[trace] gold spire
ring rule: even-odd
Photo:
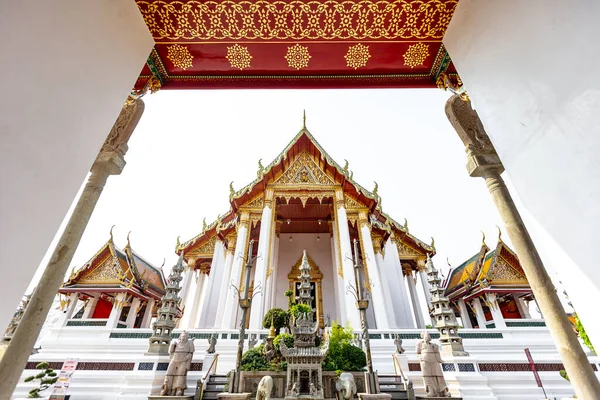
[[[277,335],[276,334],[274,326],[274,313],[272,313],[272,317],[270,329],[269,334],[269,338],[273,338]]]
[[[114,242],[113,234],[113,230],[115,226],[116,225],[113,225],[110,230],[110,241],[113,242]]]
[[[177,252],[178,251],[180,246],[181,246],[180,240],[180,236],[178,236],[177,239],[176,243],[175,252]]]
[[[487,246],[485,242],[485,233],[482,229],[481,234],[482,232],[482,247],[485,246]]]
[[[306,130],[306,112],[304,108],[303,113],[303,130]]]
[[[129,247],[131,249],[130,241],[130,237],[131,231],[129,231],[127,235],[127,246],[125,247]]]
[[[498,230],[498,241],[501,241],[501,238],[502,232],[499,226],[496,225],[496,226]]]

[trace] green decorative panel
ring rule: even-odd
[[[101,327],[106,326],[107,322],[107,321],[103,320],[99,321],[87,320],[68,320],[66,326],[94,326]]]
[[[146,332],[111,332],[110,334],[110,338],[113,339],[146,339],[150,338],[151,334],[152,333]]]
[[[529,321],[525,320],[523,321],[507,321],[506,323],[507,327],[546,327],[545,321]]]

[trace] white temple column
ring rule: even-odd
[[[119,320],[126,297],[126,293],[118,293],[115,297],[113,305],[106,327],[109,328],[116,328]]]
[[[486,318],[479,298],[475,298],[471,300],[471,302],[473,307],[476,315],[477,322],[479,326],[480,329],[485,329],[486,327]]]
[[[527,305],[521,296],[516,295],[518,294],[513,294],[513,297],[515,300],[517,307],[522,318],[527,319],[531,319],[531,317],[528,306]]]
[[[249,329],[254,330],[261,329],[267,288],[267,271],[269,251],[272,245],[271,241],[272,227],[272,201],[273,193],[271,189],[265,190],[264,207],[262,212],[260,230],[258,245],[258,252],[259,258],[257,258],[254,279],[254,286],[255,290],[250,311],[250,316]],[[261,288],[261,292],[255,292],[260,283]]]
[[[279,227],[280,223],[276,221],[276,211],[274,214],[274,236],[272,241],[273,245],[272,250],[272,254],[273,256],[271,260],[272,275],[270,279],[271,281],[270,288],[271,292],[269,300],[268,307],[266,307],[265,313],[270,309],[276,307],[277,293],[278,268],[279,252],[279,233],[280,235]],[[282,296],[284,294],[279,294]]]
[[[141,328],[150,328],[153,313],[153,309],[155,304],[155,300],[152,298],[150,298],[147,303],[143,319],[142,318]]]
[[[463,327],[466,328],[471,328],[473,327],[469,316],[467,307],[468,307],[465,302],[462,298],[457,301],[458,305],[461,319]]]
[[[98,300],[99,296],[94,296],[89,299],[84,310],[83,314],[82,319],[87,319],[92,317],[96,307]]]
[[[397,328],[415,328],[415,324],[412,317],[411,307],[407,291],[402,268],[396,243],[397,238],[392,234],[385,247],[386,249],[384,260],[386,275],[386,279],[390,292],[395,294],[392,296],[392,308],[396,318]]]
[[[234,254],[230,277],[230,283],[232,280],[234,285],[240,288],[241,269],[244,264],[244,258],[246,250],[246,245],[249,234],[249,214],[246,210],[240,213],[240,219],[238,226],[237,238],[235,248],[236,253]],[[237,313],[238,303],[238,298],[235,290],[230,284],[227,291],[226,300],[223,315],[223,321],[221,327],[224,329],[230,329],[235,328],[235,321]]]
[[[506,328],[506,323],[503,316],[497,300],[496,294],[489,292],[485,294],[487,299],[494,322],[496,328]]]
[[[202,292],[198,315],[194,326],[197,328],[208,328],[213,327],[217,316],[216,311],[219,299],[219,293],[217,292],[221,287],[224,272],[225,262],[225,250],[223,242],[217,240],[214,251],[209,275],[205,279],[204,285]]]
[[[127,317],[126,322],[128,328],[134,328],[135,323],[138,311],[141,303],[139,298],[135,297],[132,301],[129,312]]]
[[[425,329],[425,324],[422,312],[414,279],[412,269],[409,273],[407,267],[407,273],[406,277],[407,281],[412,305],[416,324],[418,329]]]
[[[396,320],[395,315],[392,310],[393,305],[392,300],[392,295],[389,286],[386,281],[386,274],[384,268],[384,260],[382,251],[382,247],[381,238],[379,238],[377,242],[373,241],[373,246],[375,255],[376,265],[379,272],[380,282],[383,292],[388,321],[388,328],[397,328],[397,324]]]
[[[66,310],[64,310],[62,315],[61,316],[62,322],[58,325],[61,326],[65,326],[67,321],[72,317],[75,311],[78,301],[78,296],[79,294],[75,292],[76,293],[71,293],[68,298],[68,305],[66,305]]]
[[[367,283],[370,288],[372,299],[371,307],[373,307],[376,323],[376,329],[389,329],[389,322],[382,282],[377,264],[371,236],[371,230],[367,211],[360,211],[358,220],[360,239],[362,243],[362,247],[363,251],[365,268],[368,273],[367,275],[371,282]]]
[[[189,313],[188,327],[181,326],[182,329],[194,329],[197,327],[197,323],[199,319],[200,309],[200,305],[204,292],[207,268],[207,265],[201,265],[196,279],[197,281],[197,285],[196,289],[193,294],[192,303],[188,304],[189,310],[185,310]]]
[[[425,269],[425,260],[418,260],[418,270],[422,288],[427,304],[428,308],[432,307],[431,306],[431,298],[430,285],[429,285],[427,273]]]
[[[339,189],[336,193],[336,220],[339,237],[341,259],[344,283],[343,291],[339,294],[343,297],[345,305],[345,318],[341,321],[344,326],[349,322],[353,329],[360,329],[360,319],[358,310],[355,303],[355,298],[351,295],[346,293],[346,288],[350,285],[356,287],[354,275],[354,267],[351,259],[352,251],[346,210],[344,204],[343,191]]]
[[[187,267],[185,271],[185,275],[184,280],[187,279],[187,289],[185,294],[181,293],[182,302],[181,307],[183,311],[183,315],[178,323],[178,327],[184,329],[191,329],[193,326],[191,322],[193,318],[193,314],[192,310],[195,296],[199,290],[198,281],[198,273],[195,268],[196,260],[190,257],[187,262]]]
[[[187,266],[184,272],[183,280],[181,285],[182,289],[179,293],[179,296],[182,300],[180,307],[183,308],[187,304],[188,296],[193,279],[194,271],[194,261],[190,259],[187,263]]]
[[[233,232],[227,236],[227,248],[225,252],[225,258],[223,276],[219,293],[219,298],[214,325],[214,328],[221,328],[223,321],[224,312],[227,296],[230,294],[229,289],[231,285],[231,270],[234,258],[235,250],[236,234]]]
[[[330,228],[332,232],[331,241],[332,265],[332,271],[334,295],[335,311],[335,316],[331,319],[332,323],[334,321],[342,322],[342,316],[345,315],[344,308],[344,298],[345,290],[343,290],[344,281],[342,276],[339,273],[341,267],[339,263],[339,257],[337,243],[338,238],[337,229],[335,225],[335,221],[330,221]]]

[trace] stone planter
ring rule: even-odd
[[[258,371],[242,371],[240,375],[240,386],[243,392],[251,393],[253,398],[256,395],[259,382],[265,376],[271,376],[273,380],[273,391],[270,397],[277,398],[285,398],[285,389],[287,382],[287,376],[286,372]],[[324,398],[335,398],[335,385],[337,378],[336,372],[331,371],[323,372],[323,376]],[[357,392],[361,393],[365,392],[364,372],[352,372],[357,386]]]

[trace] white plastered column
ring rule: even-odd
[[[205,279],[204,285],[199,306],[199,313],[194,326],[197,328],[209,328],[215,325],[216,315],[215,309],[218,307],[218,294],[217,290],[221,288],[225,263],[225,248],[223,243],[219,240],[216,242],[209,274]]]
[[[392,297],[391,292],[389,286],[386,281],[386,274],[384,268],[384,260],[382,252],[382,246],[381,242],[376,243],[373,241],[374,252],[375,252],[376,265],[379,272],[380,282],[383,291],[383,295],[385,300],[385,307],[387,312],[388,324],[388,328],[398,328],[395,315],[392,310],[393,307],[392,302]]]
[[[244,258],[249,235],[249,214],[246,210],[240,213],[240,220],[238,224],[237,240],[236,241],[235,250],[236,254],[234,254],[230,277],[230,281],[232,281],[234,285],[240,288],[241,269],[244,264]],[[235,322],[237,313],[238,301],[237,293],[233,287],[229,285],[227,293],[223,315],[223,321],[221,327],[224,329],[231,329],[235,328]]]
[[[118,293],[115,297],[112,310],[111,310],[106,327],[109,328],[116,328],[118,323],[120,322],[119,320],[126,297],[126,293]]]
[[[408,285],[414,316],[417,329],[425,329],[425,324],[421,309],[421,308],[416,287],[412,270],[409,270],[410,267],[407,267],[407,273],[406,277]]]
[[[262,328],[263,315],[267,293],[267,273],[269,250],[272,246],[272,200],[273,194],[271,189],[267,189],[265,193],[264,205],[261,217],[261,221],[258,246],[258,257],[256,261],[256,267],[254,277],[254,282],[255,294],[253,294],[252,305],[250,311],[250,316],[249,329],[253,330],[257,330]],[[261,288],[261,292],[255,292],[260,283]]]
[[[476,315],[477,322],[479,326],[480,329],[485,329],[486,327],[486,318],[479,298],[475,298],[471,300],[471,302],[473,307]]]
[[[75,292],[76,293],[71,293],[69,296],[69,302],[67,306],[66,305],[66,309],[61,316],[61,323],[57,326],[66,326],[67,321],[72,317],[78,302],[78,296],[79,294]]]
[[[193,327],[191,322],[193,319],[193,314],[192,310],[196,294],[199,290],[198,281],[198,273],[195,269],[195,259],[189,258],[187,262],[187,267],[185,271],[184,283],[188,284],[186,292],[179,295],[183,299],[182,302],[183,315],[178,324],[178,327],[184,329],[189,329]]]
[[[99,295],[98,296],[94,296],[89,299],[84,310],[83,314],[82,319],[86,319],[91,318],[95,310],[98,301]]]
[[[503,316],[497,300],[496,294],[489,292],[485,294],[490,306],[490,311],[492,315],[494,322],[496,328],[506,328],[506,323]]]
[[[422,288],[427,304],[428,308],[431,308],[431,296],[430,287],[429,285],[427,273],[425,269],[425,260],[418,260],[418,264],[419,276],[421,283]]]
[[[338,321],[343,327],[345,323],[345,306],[344,297],[345,293],[343,276],[340,275],[341,270],[339,249],[337,245],[338,241],[338,235],[335,221],[334,219],[331,223],[332,237],[331,236],[332,257],[332,269],[333,267],[332,276],[335,278],[333,283],[336,314],[332,320],[333,321]]]
[[[195,262],[192,260],[188,260],[187,267],[184,272],[184,276],[182,284],[182,288],[178,295],[182,299],[182,303],[179,306],[183,308],[187,304],[189,291],[193,280],[194,270],[193,263]]]
[[[390,292],[395,294],[392,298],[393,313],[395,313],[397,328],[415,328],[411,310],[411,305],[406,288],[405,280],[396,243],[397,238],[392,235],[386,244],[386,250],[384,259],[384,263],[386,267],[387,282],[389,287]]]
[[[151,298],[147,301],[145,313],[141,324],[141,328],[150,328],[153,312],[154,307],[155,303],[155,299]]]
[[[227,248],[225,252],[225,257],[223,277],[219,294],[219,300],[215,317],[214,328],[222,328],[223,318],[227,297],[230,293],[229,291],[231,284],[231,272],[235,251],[236,234],[233,233],[227,236]]]
[[[141,303],[139,298],[135,297],[132,301],[129,312],[127,317],[126,322],[128,328],[132,328],[134,327],[138,311]]]
[[[351,259],[348,258],[352,253],[347,215],[346,210],[343,204],[343,191],[339,190],[336,193],[336,220],[339,237],[340,251],[342,267],[344,278],[344,286],[341,295],[345,304],[345,320],[343,324],[350,323],[353,329],[360,329],[360,319],[358,310],[356,306],[354,297],[346,293],[346,289],[349,285],[356,286],[354,275],[354,267]]]
[[[518,296],[518,294],[513,294],[518,309],[522,318],[527,319],[531,319],[531,317],[528,306],[527,305],[521,296]]]
[[[367,211],[360,211],[358,219],[359,231],[362,244],[364,258],[363,262],[371,282],[368,283],[371,292],[372,302],[370,305],[373,309],[376,322],[376,329],[389,329],[389,322],[382,282],[377,264],[371,236],[371,229]]]
[[[271,261],[272,263],[272,275],[270,279],[270,288],[271,292],[269,300],[268,307],[265,311],[265,314],[270,308],[274,308],[276,304],[277,290],[278,269],[279,251],[279,243],[280,241],[278,229],[279,228],[275,227],[275,235],[273,238],[273,246],[272,253],[273,257]],[[283,293],[280,294],[283,295]]]
[[[462,323],[464,328],[471,328],[473,327],[469,316],[467,306],[464,300],[462,298],[457,301],[460,313]]]

